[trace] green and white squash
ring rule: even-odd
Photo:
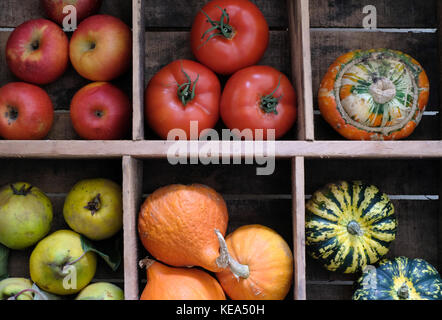
[[[355,181],[356,182],[341,182],[329,184],[315,193],[306,205],[306,250],[314,258],[319,260],[328,270],[345,273],[354,273],[362,271],[365,266],[374,264],[386,255],[389,250],[390,243],[395,240],[397,228],[397,221],[393,205],[387,195],[374,186]]]
[[[365,270],[363,275],[358,281],[356,290],[353,297],[354,300],[442,300],[442,280],[439,274],[435,268],[427,262],[421,259],[409,259],[402,256],[391,261],[384,261],[376,268],[372,267]]]

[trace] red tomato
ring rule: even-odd
[[[53,105],[49,96],[42,88],[34,85],[22,82],[15,82],[4,85],[0,90],[0,136],[9,140],[37,140],[45,138],[48,134],[53,124],[54,112]]]
[[[251,2],[247,0],[213,0],[204,6],[202,10],[197,15],[194,21],[191,32],[191,42],[192,50],[196,58],[217,73],[225,75],[231,74],[243,68],[256,64],[263,56],[267,48],[269,40],[269,27],[261,11]]]
[[[266,129],[275,129],[275,138],[277,139],[285,135],[292,127],[296,119],[296,96],[294,88],[288,78],[283,74],[274,68],[267,66],[253,66],[241,70],[234,74],[228,81],[222,95],[220,107],[221,117],[228,128],[232,130],[237,129],[241,131],[245,129],[253,129],[254,139],[259,139],[254,130],[259,129],[264,129],[263,139],[267,139],[267,133]]]
[[[181,129],[187,134],[187,139],[191,138],[190,124],[192,120],[198,122],[198,135],[205,129],[213,128],[219,119],[219,103],[221,92],[221,86],[218,78],[211,70],[197,62],[186,60],[177,60],[164,67],[151,79],[145,92],[145,116],[150,127],[163,139],[167,139],[169,132],[174,129]]]

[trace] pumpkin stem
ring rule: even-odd
[[[352,221],[347,225],[347,229],[350,234],[356,236],[361,236],[363,235],[363,231],[361,229],[360,225],[356,221]]]
[[[240,278],[247,279],[250,275],[250,271],[248,266],[241,264],[233,258],[232,258],[228,251],[227,245],[223,236],[219,230],[215,229],[215,232],[218,238],[220,246],[220,256],[216,260],[218,267],[223,268],[229,267],[234,276],[239,280]]]
[[[144,268],[149,269],[155,262],[155,260],[151,259],[148,257],[145,258],[139,261],[139,266],[140,268]]]
[[[395,98],[396,96],[397,90],[396,92],[396,87],[393,82],[389,79],[385,78],[379,78],[374,80],[376,81],[370,86],[369,91],[372,96],[374,101],[379,104],[385,104],[389,102]]]
[[[405,300],[409,298],[409,288],[407,284],[405,282],[399,289],[397,293],[400,299],[404,299]]]

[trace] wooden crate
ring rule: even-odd
[[[138,261],[147,254],[138,239],[136,221],[141,201],[157,188],[172,183],[204,183],[218,190],[226,199],[230,215],[229,232],[244,224],[259,223],[272,227],[285,238],[295,254],[294,287],[287,299],[351,299],[355,277],[333,274],[325,271],[305,254],[304,221],[305,199],[324,184],[339,179],[362,179],[377,185],[391,195],[399,213],[399,235],[388,256],[404,255],[425,258],[442,272],[442,220],[440,216],[440,172],[442,153],[439,106],[440,100],[440,34],[433,31],[441,27],[435,12],[442,12],[436,0],[424,1],[410,0],[394,2],[383,0],[364,1],[360,0],[331,1],[323,0],[254,0],[265,16],[271,28],[270,46],[260,64],[268,64],[279,69],[292,78],[298,95],[298,123],[289,134],[276,144],[276,170],[273,176],[256,176],[255,166],[235,165],[201,165],[173,166],[167,163],[167,152],[171,142],[160,141],[145,125],[143,111],[145,86],[156,71],[174,59],[192,57],[188,40],[193,17],[206,1],[133,0],[131,7],[128,0],[105,0],[101,11],[121,18],[132,27],[134,43],[132,71],[114,82],[131,96],[133,103],[133,121],[132,136],[123,141],[80,141],[72,130],[68,112],[70,100],[75,92],[87,83],[71,69],[56,83],[45,86],[56,106],[55,125],[47,141],[0,141],[0,184],[19,180],[33,181],[51,196],[57,209],[54,229],[65,227],[61,212],[62,198],[72,184],[84,177],[108,177],[122,184],[124,208],[124,263],[115,274],[100,264],[95,281],[106,279],[124,287],[126,299],[137,300],[146,282],[145,272],[138,267]],[[341,54],[352,49],[386,47],[407,51],[423,64],[430,77],[432,93],[429,108],[416,132],[408,140],[393,142],[350,142],[340,137],[324,122],[318,112],[316,95],[320,80],[331,62]],[[7,0],[0,3],[0,86],[14,80],[6,65],[3,53],[8,36],[14,27],[29,19],[43,16],[36,0],[17,1]],[[362,31],[362,7],[372,3],[378,10],[380,30],[371,32]],[[27,276],[27,252],[12,253],[10,275]],[[227,152],[227,156],[248,156],[244,147]],[[189,150],[188,157],[196,155]]]

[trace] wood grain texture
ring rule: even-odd
[[[137,217],[141,199],[142,180],[143,172],[143,167],[140,161],[130,157],[126,156],[123,159],[123,199],[124,217],[123,221],[124,237],[124,258],[125,298],[127,300],[139,300],[138,273],[138,265],[139,257],[137,257],[138,247]]]
[[[439,30],[438,28],[439,58],[439,88],[440,96],[442,96],[442,1],[438,1],[437,11],[438,13],[438,24]],[[442,205],[439,208],[440,215],[439,213],[439,228],[438,233],[439,237],[438,242],[439,251],[438,258],[438,264],[439,270],[442,270]],[[442,181],[442,161],[440,161],[440,171],[439,175],[440,179],[439,181]],[[441,200],[442,198],[442,183],[440,183],[439,190],[439,194]],[[440,132],[442,138],[442,118],[440,118],[441,121]]]
[[[305,179],[304,158],[297,157],[297,158],[292,159],[292,193],[293,197],[292,201],[293,223],[294,244],[294,248],[293,252],[294,256],[294,296],[296,300],[306,300],[306,277],[305,242]]]
[[[144,74],[144,62],[145,64],[144,55],[145,42],[144,19],[143,13],[144,11],[144,0],[132,0],[133,12],[133,81],[133,109],[132,140],[142,140],[144,137],[144,91],[145,87]]]
[[[194,18],[199,11],[208,1],[206,0],[183,1],[165,0],[151,0],[146,2],[144,12],[147,29],[163,28],[172,29],[191,28]],[[275,0],[271,1],[265,0],[252,0],[262,12],[268,23],[271,28],[286,28],[288,24],[287,17],[286,4],[286,0]]]
[[[10,28],[15,27],[26,21],[33,19],[41,18],[45,18],[44,10],[40,6],[40,0],[23,0],[19,1],[11,0],[2,0],[0,3],[0,27],[8,27]],[[105,0],[99,12],[99,13],[112,15],[118,17],[131,26],[131,5],[128,6],[128,0]]]
[[[421,159],[442,157],[442,141],[397,141],[387,142],[365,141],[317,141],[313,142],[297,141],[277,141],[271,142],[273,146],[267,146],[261,142],[254,142],[254,144],[268,151],[274,150],[275,158],[285,159],[295,157],[318,158],[325,158],[374,159],[378,158],[403,159],[416,158]],[[88,158],[95,159],[103,159],[120,158],[125,155],[146,159],[167,158],[175,142],[171,141],[78,141],[74,140],[58,141],[47,140],[43,141],[4,141],[0,142],[0,153],[3,158],[80,159]],[[244,141],[234,147],[233,142],[227,142],[227,149],[225,142],[215,141],[195,141],[191,142],[184,142],[187,156],[191,158],[213,159],[215,158],[221,161],[222,157],[233,158],[239,157],[243,158],[248,157],[253,158],[256,146],[252,148],[246,147]],[[200,150],[212,150],[210,158],[204,153],[200,154]]]
[[[288,0],[289,31],[290,35],[291,51],[292,80],[297,93],[298,121],[298,140],[314,141],[314,125],[313,108],[312,85],[311,58],[309,7],[309,0]]]
[[[379,0],[310,0],[311,12],[311,27],[318,27],[362,28],[362,19],[366,16],[363,12],[363,8],[367,5],[374,5],[377,10],[377,14],[378,28],[435,28],[437,24],[435,12],[437,0],[403,0],[399,1]]]
[[[353,287],[350,285],[333,285],[321,283],[311,283],[307,282],[307,299],[315,301],[326,300],[350,300],[353,294]]]

